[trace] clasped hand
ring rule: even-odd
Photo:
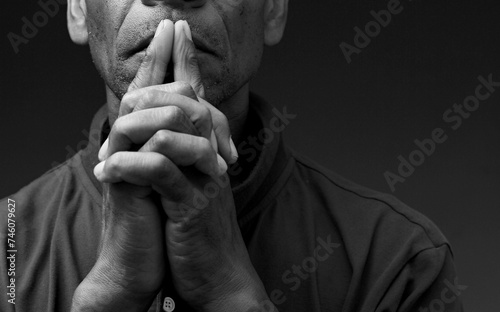
[[[94,168],[94,173],[103,186],[104,229],[97,262],[75,293],[72,308],[84,307],[91,299],[93,307],[109,311],[141,311],[149,306],[164,282],[165,270],[170,270],[176,289],[183,299],[196,309],[204,311],[246,311],[267,298],[264,288],[251,263],[236,220],[236,212],[230,186],[221,187],[216,197],[208,199],[208,204],[198,207],[193,202],[194,192],[203,193],[204,186],[216,177],[226,178],[227,163],[236,162],[237,154],[230,136],[228,121],[221,112],[204,100],[204,91],[188,24],[183,20],[175,24],[165,19],[160,24],[134,80],[121,101],[118,118],[113,124],[108,138],[99,151],[100,163]],[[175,83],[163,84],[168,63],[173,61]],[[161,215],[166,213],[166,221]]]

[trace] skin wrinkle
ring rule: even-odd
[[[137,3],[134,1],[129,1],[129,5],[124,7],[122,11],[126,12],[125,13],[122,19],[119,20],[119,25],[117,25],[115,29],[119,36],[119,31],[121,28],[124,22],[127,17],[129,12],[131,12],[130,8],[132,7],[134,3]],[[109,4],[109,0],[106,0],[106,3]]]
[[[221,17],[224,27],[226,31],[225,33],[226,35],[226,39],[229,44],[229,48],[232,48],[231,43],[229,37],[230,37],[229,34],[230,33],[229,28],[226,21],[226,18],[223,18],[228,14],[224,14],[224,11],[221,5],[215,2],[214,5],[214,6],[218,11],[219,16]]]

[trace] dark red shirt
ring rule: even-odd
[[[240,228],[254,266],[276,307],[282,311],[462,311],[460,294],[464,287],[457,280],[449,243],[436,226],[424,216],[400,202],[392,196],[375,192],[357,185],[297,154],[285,146],[280,134],[287,113],[273,108],[252,94],[251,105],[255,139],[240,146],[240,160],[259,158],[248,179],[233,190]],[[107,112],[104,106],[95,116],[91,127],[88,146],[62,165],[48,172],[9,198],[15,201],[15,253],[8,251],[8,198],[0,202],[0,240],[4,247],[0,251],[0,288],[3,292],[0,302],[0,311],[70,311],[73,292],[95,264],[101,229],[101,186],[91,172],[97,162],[97,152],[101,141],[102,129],[107,123]],[[164,288],[152,304],[150,311],[162,311],[164,297],[172,297],[176,305],[175,311],[188,310],[167,279]],[[11,279],[15,278],[15,305],[8,303]],[[15,276],[9,276],[12,259],[12,253],[15,259]]]

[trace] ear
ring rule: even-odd
[[[86,4],[85,0],[68,0],[67,19],[68,28],[70,36],[74,43],[84,45],[88,43],[88,36],[86,19],[87,11]]]
[[[271,46],[278,44],[282,39],[286,24],[288,11],[288,0],[266,0],[264,18],[265,23],[264,34],[265,36],[264,41],[266,45]]]

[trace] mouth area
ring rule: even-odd
[[[129,52],[129,56],[132,56],[139,53],[145,53],[146,50],[151,43],[154,37],[154,35],[150,35],[139,42],[139,44]],[[195,47],[198,53],[199,52],[214,55],[216,55],[216,53],[206,45],[204,41],[197,37],[193,37],[193,42]]]
[[[149,34],[142,37],[142,39],[136,42],[135,46],[131,48],[129,47],[128,53],[126,53],[125,58],[135,63],[140,64],[145,56],[146,55],[146,51],[154,38],[154,34]],[[192,41],[194,45],[195,49],[195,53],[199,61],[205,63],[207,62],[212,63],[213,57],[217,58],[218,54],[207,43],[203,38],[196,34],[193,34]],[[175,81],[174,72],[174,65],[172,61],[169,61],[167,67],[163,84],[171,83]]]
[[[196,49],[198,51],[209,54],[216,55],[216,54],[213,50],[209,48],[207,44],[199,38],[196,36],[193,37],[193,42]]]
[[[153,39],[154,36],[152,35],[147,37],[146,37],[140,41],[138,45],[129,52],[129,56],[132,56],[138,53],[140,53],[145,52],[148,47]]]

